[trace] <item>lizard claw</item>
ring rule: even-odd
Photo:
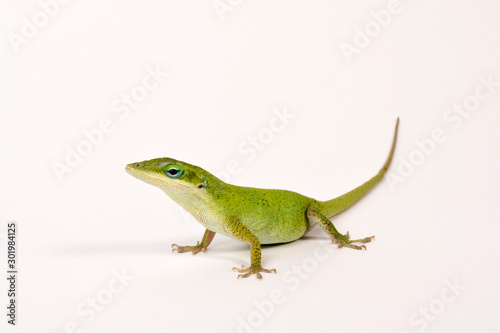
[[[359,250],[363,250],[362,249],[366,250],[366,246],[364,245],[356,245],[352,243],[366,243],[371,242],[371,241],[375,236],[366,237],[362,239],[352,240],[349,239],[349,232],[345,233],[347,234],[341,236],[340,238],[331,241],[338,244],[338,248],[347,247]]]
[[[200,252],[206,252],[206,246],[204,246],[200,245],[200,242],[198,240],[197,245],[193,246],[180,246],[174,243],[173,245],[172,243],[172,252],[176,252],[180,253],[187,252],[192,252],[193,255]]]
[[[235,271],[244,274],[239,274],[237,278],[245,278],[253,274],[256,274],[256,276],[259,280],[262,279],[262,274],[261,276],[260,272],[269,273],[275,273],[276,275],[276,269],[267,269],[263,268],[260,266],[255,266],[251,265],[251,266],[247,268],[246,266],[242,265],[240,269],[236,267],[233,267],[233,271]]]

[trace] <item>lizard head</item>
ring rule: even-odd
[[[159,158],[150,160],[128,164],[125,169],[128,173],[137,178],[161,189],[167,193],[186,195],[197,195],[203,188],[207,188],[209,180],[221,181],[216,178],[204,170],[196,166],[180,161],[169,158]]]

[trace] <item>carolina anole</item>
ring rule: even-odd
[[[319,225],[339,247],[347,247],[355,249],[366,249],[365,245],[358,245],[354,243],[369,243],[374,236],[354,240],[350,240],[348,231],[345,235],[338,232],[329,219],[350,207],[369,191],[377,183],[381,180],[390,165],[395,150],[399,121],[398,117],[396,125],[393,142],[388,158],[378,174],[357,188],[339,197],[326,201],[320,201],[286,190],[264,189],[236,186],[224,182],[202,168],[170,158],[159,158],[126,165],[126,171],[135,177],[161,189],[206,228],[202,241],[193,246],[180,246],[172,243],[173,251],[197,253],[201,251],[205,252],[217,232],[218,233],[250,244],[251,262],[250,267],[232,268],[239,273],[238,278],[256,274],[257,278],[262,279],[261,272],[276,273],[276,269],[266,269],[261,266],[261,244],[285,243],[297,240],[313,227]]]

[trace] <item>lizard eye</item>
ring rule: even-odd
[[[183,173],[183,170],[179,168],[174,166],[171,166],[166,169],[165,173],[168,177],[173,179],[177,179],[181,177]]]

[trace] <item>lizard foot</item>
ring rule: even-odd
[[[362,239],[352,240],[349,239],[349,233],[348,231],[345,235],[341,235],[338,239],[334,239],[333,238],[332,243],[337,243],[339,248],[346,247],[347,247],[359,250],[363,249],[366,250],[366,246],[364,245],[356,245],[352,243],[367,243],[371,241],[375,236],[367,237]]]
[[[193,255],[196,254],[200,252],[206,252],[206,246],[202,246],[198,240],[197,245],[193,246],[180,246],[176,244],[172,244],[172,252],[176,252],[180,253],[187,252],[192,252]]]
[[[255,266],[251,265],[251,266],[247,268],[246,266],[242,265],[241,269],[234,267],[233,270],[244,274],[240,274],[239,273],[238,278],[243,277],[241,278],[245,278],[253,274],[256,274],[257,279],[262,279],[262,274],[261,276],[260,272],[269,273],[276,273],[276,269],[265,269],[260,266]]]

